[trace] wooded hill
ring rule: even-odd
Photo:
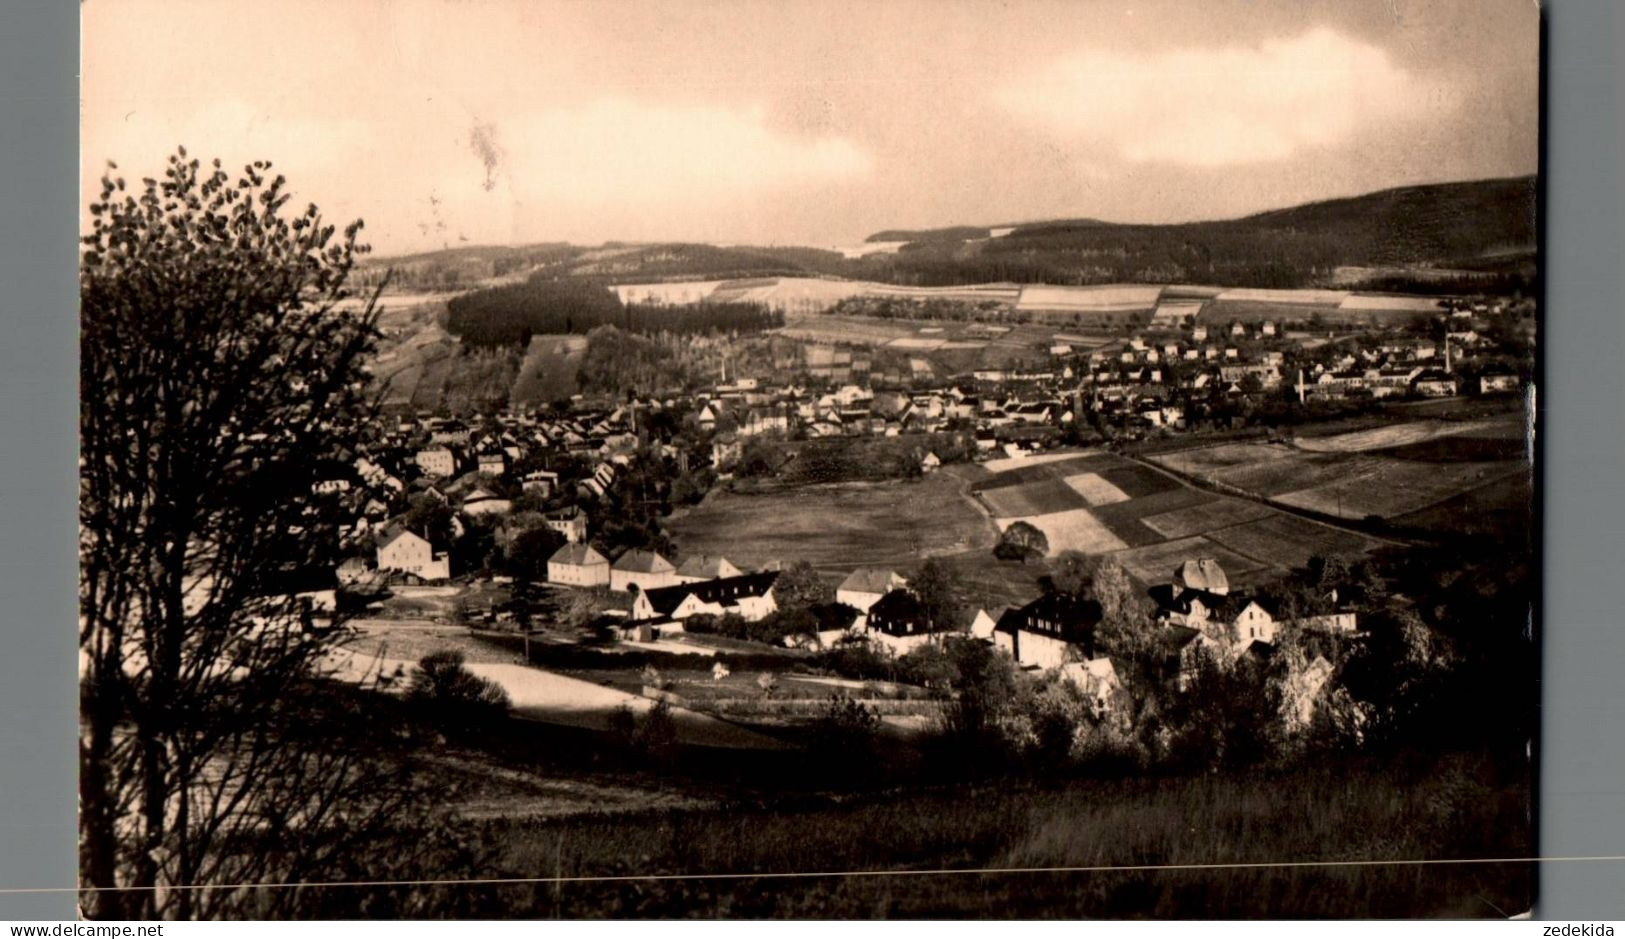
[[[360,281],[367,284],[392,267],[397,289],[451,289],[524,276],[589,279],[601,285],[674,280],[714,280],[783,276],[824,276],[922,286],[941,286],[1002,281],[1078,285],[1113,283],[1189,283],[1236,287],[1335,287],[1417,293],[1532,293],[1537,273],[1537,179],[1525,177],[1405,187],[1265,212],[1233,220],[1167,224],[1112,223],[1088,218],[1021,223],[995,239],[989,226],[956,226],[926,230],[891,230],[874,233],[869,242],[908,242],[898,251],[850,259],[835,251],[798,247],[610,243],[592,248],[552,244],[512,248],[458,248],[394,259],[368,259]]]
[[[990,227],[877,232],[870,242],[909,241],[896,255],[863,258],[874,276],[902,283],[930,285],[1002,280],[1077,284],[1114,282],[1191,283],[1261,287],[1298,287],[1330,284],[1340,267],[1372,268],[1369,277],[1386,280],[1390,289],[1404,289],[1407,267],[1461,271],[1460,286],[1469,290],[1528,289],[1535,275],[1537,181],[1532,177],[1404,187],[1343,199],[1324,201],[1223,221],[1157,225],[1110,223],[1088,218],[1019,224],[1005,236],[992,239]],[[1434,292],[1451,279],[1437,272],[1413,279]]]

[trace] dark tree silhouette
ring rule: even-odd
[[[83,910],[88,916],[139,919],[220,915],[230,910],[266,916],[299,891],[173,890],[173,885],[249,883],[316,876],[334,869],[346,838],[361,838],[395,792],[382,778],[385,760],[335,743],[321,728],[300,726],[341,626],[317,630],[285,585],[290,571],[330,565],[337,545],[335,507],[310,491],[316,468],[345,452],[365,411],[363,358],[374,342],[374,303],[353,300],[344,285],[358,254],[359,220],[339,232],[313,207],[291,214],[284,180],[258,161],[233,180],[216,161],[209,170],[180,150],[161,177],[127,189],[124,179],[104,177],[81,253],[81,823]]]
[[[1010,524],[1001,535],[994,549],[994,555],[1001,559],[1026,561],[1032,559],[1042,559],[1049,551],[1047,536],[1040,530],[1026,521],[1017,521]]]

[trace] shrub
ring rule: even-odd
[[[428,719],[448,729],[467,731],[499,720],[506,715],[511,705],[508,695],[500,685],[475,675],[466,668],[463,652],[447,650],[424,655],[412,673],[406,696],[408,701],[422,711]]]

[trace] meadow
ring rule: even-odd
[[[805,560],[821,571],[845,573],[858,566],[882,566],[902,570],[915,568],[923,557],[992,547],[995,534],[986,517],[964,496],[962,473],[975,473],[975,467],[951,466],[920,479],[807,485],[748,495],[718,486],[698,507],[677,510],[664,525],[686,554],[706,553],[725,556],[738,565],[757,568],[778,560],[787,563]]]
[[[517,406],[533,406],[563,399],[579,391],[578,373],[586,350],[586,338],[581,336],[544,335],[532,337],[511,390],[511,402]]]
[[[571,803],[603,789],[603,811],[542,814],[463,811],[458,838],[481,857],[480,876],[566,878],[533,884],[447,886],[416,893],[386,887],[316,890],[310,900],[326,916],[366,909],[388,916],[394,902],[419,904],[433,915],[582,918],[1142,918],[1508,917],[1531,908],[1534,867],[1516,862],[1415,866],[1414,860],[1529,857],[1528,781],[1473,756],[1338,761],[1336,766],[1180,778],[1078,779],[1042,785],[1010,781],[868,795],[751,796],[694,790],[661,778],[582,779],[581,790],[551,794],[542,780],[499,779],[487,788],[524,788],[528,803],[551,797]],[[644,812],[621,793],[634,779],[651,788]],[[1255,867],[1157,870],[1158,865],[1254,865]],[[1134,865],[1137,870],[1063,870]],[[487,790],[477,804],[495,804]]]
[[[1503,408],[1500,414],[1445,419],[1435,415],[1337,433],[1299,436],[1288,443],[1242,442],[1196,447],[1152,455],[1151,460],[1179,473],[1260,498],[1327,517],[1362,521],[1377,518],[1408,530],[1429,529],[1447,533],[1463,531],[1476,524],[1472,511],[1424,513],[1433,506],[1472,506],[1504,516],[1529,502],[1530,488],[1515,483],[1529,476],[1521,415]]]

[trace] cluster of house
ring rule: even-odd
[[[868,384],[846,383],[826,393],[811,395],[796,387],[773,387],[750,379],[719,388],[701,410],[701,425],[718,430],[718,466],[737,454],[740,439],[768,431],[799,432],[809,436],[888,435],[939,430],[952,422],[973,430],[983,451],[1043,441],[1093,412],[1096,420],[1134,428],[1184,428],[1234,397],[1293,386],[1301,399],[1352,396],[1441,396],[1514,390],[1520,381],[1513,373],[1493,373],[1480,376],[1476,387],[1462,387],[1451,356],[1471,355],[1482,339],[1467,326],[1453,327],[1444,341],[1396,336],[1359,352],[1308,353],[1322,343],[1288,335],[1272,321],[1211,326],[1183,318],[1159,331],[1083,352],[1060,340],[1049,348],[1049,367],[983,367],[950,381],[934,380],[927,365],[889,385],[865,370]]]
[[[419,497],[428,497],[451,509],[451,539],[462,537],[464,517],[504,518],[512,512],[519,494],[532,494],[551,505],[542,522],[573,544],[586,541],[589,515],[575,500],[604,495],[631,461],[634,450],[648,441],[639,435],[639,415],[665,406],[653,400],[556,419],[506,411],[474,421],[420,415],[393,419],[313,486],[316,492],[340,499],[352,518],[340,533],[340,550],[349,556],[337,567],[340,583],[353,584],[369,579],[440,580],[452,576],[447,544],[437,543],[435,533],[407,526],[402,508]],[[567,476],[544,467],[562,459],[588,470]]]
[[[1182,687],[1196,672],[1203,656],[1218,660],[1233,660],[1246,657],[1265,662],[1273,653],[1279,631],[1287,626],[1333,634],[1352,635],[1358,630],[1357,614],[1345,610],[1289,620],[1279,620],[1266,599],[1232,592],[1225,572],[1216,559],[1206,558],[1185,561],[1176,571],[1170,583],[1152,591],[1160,606],[1159,622],[1166,627],[1170,645],[1176,650]],[[1335,605],[1335,591],[1329,599]]]
[[[1462,390],[1452,367],[1452,352],[1455,342],[1447,339],[1441,353],[1439,344],[1427,339],[1397,339],[1384,342],[1376,347],[1341,353],[1329,361],[1317,362],[1310,368],[1301,372],[1296,386],[1300,397],[1330,398],[1364,394],[1379,398],[1415,395],[1426,397],[1443,397],[1457,395]]]
[[[1122,687],[1112,660],[1097,653],[1095,635],[1103,614],[1097,601],[1061,592],[1048,592],[1023,605],[1006,609],[996,619],[983,609],[965,610],[960,621],[938,624],[904,577],[888,569],[866,567],[853,570],[837,587],[833,601],[810,608],[817,631],[785,638],[787,643],[824,648],[856,637],[900,656],[949,634],[969,634],[1007,652],[1020,667],[1037,670],[1056,669],[1086,692],[1098,710],[1106,710]],[[754,623],[779,610],[773,590],[781,573],[775,569],[746,573],[723,557],[695,556],[676,566],[656,552],[629,550],[613,563],[587,544],[564,545],[548,563],[548,580],[560,585],[605,587],[632,595],[630,610],[621,627],[622,638],[646,640],[684,631],[685,620],[698,615],[735,616]],[[1151,591],[1159,606],[1157,623],[1180,689],[1186,687],[1205,657],[1218,661],[1269,660],[1280,630],[1289,623],[1303,629],[1350,635],[1358,629],[1354,612],[1337,612],[1289,621],[1279,620],[1266,599],[1233,593],[1221,564],[1211,557],[1184,561],[1169,582]],[[1323,658],[1309,663],[1311,695],[1331,672]]]

